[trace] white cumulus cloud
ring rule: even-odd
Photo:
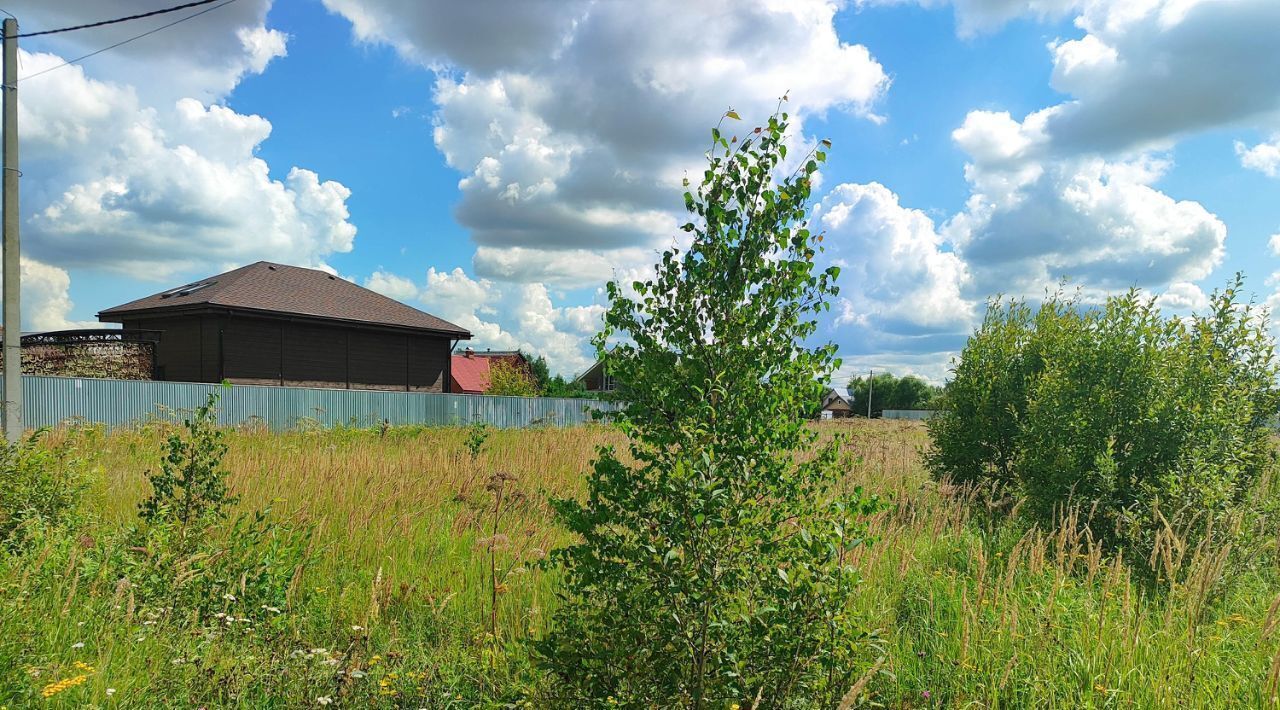
[[[686,171],[700,169],[699,153],[708,147],[710,125],[731,105],[748,121],[765,119],[785,91],[800,131],[806,118],[841,110],[879,121],[873,106],[890,84],[886,73],[864,46],[842,42],[832,24],[839,4],[818,0],[792,0],[757,3],[587,2],[472,3],[416,3],[403,0],[326,0],[326,6],[348,18],[358,39],[392,45],[406,58],[438,70],[434,140],[449,165],[459,171],[462,198],[455,215],[477,244],[474,271],[485,278],[583,287],[611,277],[613,270],[646,262],[671,239],[679,222],[680,181]],[[727,130],[751,130],[746,123]]]
[[[1280,176],[1280,135],[1269,142],[1262,142],[1251,147],[1240,141],[1235,142],[1235,150],[1240,159],[1242,166],[1262,173],[1270,177]]]
[[[837,324],[855,324],[893,335],[916,335],[923,330],[961,330],[972,320],[973,304],[960,294],[967,278],[966,266],[954,252],[946,250],[932,220],[921,211],[902,207],[896,195],[880,183],[842,184],[831,190],[815,209],[815,218],[823,233],[828,257],[841,267]]]
[[[365,280],[365,286],[388,296],[413,303],[436,315],[471,331],[474,339],[467,344],[478,349],[521,350],[531,355],[545,356],[552,371],[568,376],[581,372],[592,363],[583,346],[603,325],[603,306],[596,304],[581,306],[557,306],[550,291],[541,283],[511,283],[471,277],[460,268],[441,270],[430,267],[422,282],[384,270],[378,270]]]
[[[264,24],[269,0],[244,0],[114,49],[80,65],[60,66],[67,59],[163,24],[169,19],[146,20],[26,40],[20,55],[19,123],[23,130],[23,247],[33,260],[32,278],[47,286],[49,309],[36,322],[65,322],[72,306],[61,283],[83,271],[107,271],[138,280],[168,280],[215,271],[264,258],[322,267],[327,256],[351,250],[355,232],[346,205],[349,189],[300,166],[278,176],[256,152],[272,131],[268,119],[236,112],[221,102],[245,75],[260,73],[287,51],[287,35]],[[26,31],[76,24],[155,8],[142,0],[104,0],[98,3],[45,3],[20,0],[8,9],[20,16]]]
[[[184,97],[167,108],[140,106],[136,94],[87,78],[80,67],[67,67],[54,79],[64,92],[28,91],[23,96],[25,114],[32,124],[46,124],[43,132],[27,140],[44,169],[28,169],[24,198],[28,215],[26,245],[36,258],[65,267],[107,269],[143,279],[170,279],[175,273],[237,265],[263,257],[315,266],[331,253],[350,251],[356,228],[347,221],[347,188],[307,170],[294,167],[282,181],[271,178],[267,163],[255,155],[257,146],[270,135],[269,121]],[[89,109],[78,118],[57,100],[64,93],[90,97]],[[26,66],[52,66],[61,60],[52,54],[23,54]]]

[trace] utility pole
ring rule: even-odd
[[[23,400],[21,366],[19,199],[19,169],[17,111],[17,47],[18,24],[16,19],[8,18],[3,20],[3,144],[2,153],[3,171],[2,188],[3,232],[1,253],[3,284],[3,425],[6,442],[16,443],[23,434]]]
[[[873,385],[874,371],[872,368],[869,372],[868,387],[867,417],[869,420],[872,416],[872,397]]]

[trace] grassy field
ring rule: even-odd
[[[92,429],[54,435],[50,441],[68,440],[93,469],[88,518],[76,535],[43,539],[25,554],[4,556],[0,574],[0,707],[470,707],[543,706],[523,642],[542,633],[555,603],[555,578],[536,563],[566,538],[551,516],[548,496],[576,496],[595,447],[623,443],[614,431],[596,427],[493,432],[475,459],[464,445],[468,430],[455,428],[232,433],[226,462],[242,509],[269,508],[279,519],[314,527],[311,563],[296,572],[287,606],[263,621],[240,622],[232,599],[219,622],[192,627],[171,610],[138,611],[94,555],[132,521],[147,488],[144,472],[158,463],[163,427],[107,434]],[[864,580],[855,611],[876,634],[866,641],[867,674],[856,703],[884,707],[1275,707],[1280,673],[1280,578],[1271,560],[1228,585],[1220,579],[1224,551],[1177,548],[1157,563],[1189,569],[1186,584],[1154,588],[1131,582],[1125,563],[1108,558],[1069,524],[1050,532],[991,524],[952,492],[930,482],[919,461],[927,434],[918,423],[874,422],[821,424],[822,432],[848,434],[848,485],[861,485],[893,503],[872,525],[878,542],[859,551]],[[503,485],[502,511],[495,516],[494,485]]]

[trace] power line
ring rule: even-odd
[[[171,27],[235,2],[237,0],[225,0],[219,4],[213,6],[140,34],[95,51],[70,60],[19,79],[18,81],[21,82],[81,61]],[[201,0],[202,1],[181,7],[206,4],[217,0]]]
[[[148,12],[120,18],[50,30],[20,34],[16,38],[25,38],[66,32],[97,27],[120,23],[159,15],[212,3],[218,0],[197,0],[185,4]]]

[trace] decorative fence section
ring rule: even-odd
[[[568,426],[594,422],[592,410],[613,411],[616,404],[586,399],[534,398],[237,385],[227,388],[213,384],[24,376],[24,426],[33,428],[58,426],[73,420],[120,426],[177,418],[197,408],[211,392],[220,392],[219,421],[227,426],[260,423],[276,431],[300,426],[375,425],[385,420],[391,424],[464,425],[480,421],[505,429],[544,425]]]
[[[885,419],[927,420],[935,414],[935,410],[893,410],[887,409],[882,411],[881,416]]]

